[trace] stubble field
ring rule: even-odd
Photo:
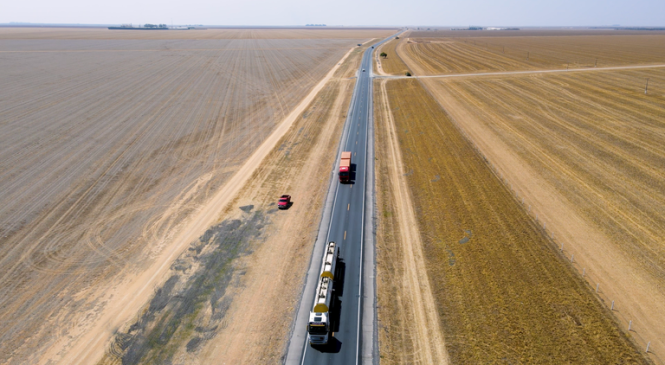
[[[665,34],[617,35],[606,36],[600,35],[560,35],[566,32],[553,33],[549,36],[522,36],[516,31],[513,36],[495,37],[425,37],[419,38],[413,33],[407,35],[408,39],[399,45],[398,52],[418,75],[469,73],[502,71],[605,67],[650,64],[665,64],[665,49],[661,46],[665,40]]]
[[[359,38],[335,39],[277,39],[161,40],[139,39],[91,40],[79,34],[77,39],[16,39],[4,30],[0,30],[0,77],[5,87],[0,92],[0,233],[3,239],[0,248],[0,324],[0,363],[40,363],[61,360],[111,306],[123,306],[124,288],[156,258],[174,248],[168,245],[190,215],[215,193],[291,110],[354,44],[368,40]]]
[[[517,194],[523,198],[544,223],[568,257],[574,256],[574,262],[579,272],[584,273],[591,286],[599,285],[601,296],[609,307],[614,300],[618,309],[614,312],[624,329],[630,327],[642,347],[651,342],[650,350],[654,357],[661,358],[665,325],[660,314],[664,312],[665,258],[665,189],[663,171],[665,152],[662,143],[665,133],[665,86],[665,72],[661,70],[640,70],[530,76],[489,77],[460,80],[428,80],[424,82],[495,167],[502,172]],[[651,84],[650,93],[645,96],[642,83],[648,77]]]
[[[620,66],[627,67],[663,64],[662,48],[655,46],[664,36],[654,32],[600,36],[592,32],[564,37],[554,32],[541,37],[497,36],[492,32],[482,32],[483,38],[425,38],[424,32],[412,32],[414,41],[397,46],[398,53],[417,75],[507,71],[502,75],[472,75],[457,77],[420,79],[428,92],[445,111],[445,115],[477,150],[521,208],[524,218],[536,223],[541,234],[566,260],[569,267],[588,284],[585,297],[594,296],[609,312],[615,323],[643,352],[649,344],[648,360],[662,363],[665,333],[661,314],[665,311],[663,260],[664,192],[662,169],[665,156],[662,141],[665,136],[665,72],[660,68],[603,71],[593,66],[597,56],[599,66]],[[502,46],[529,52],[537,58],[526,60],[504,55]],[[510,74],[510,71],[530,71],[560,69],[555,74]],[[578,59],[574,66],[580,71],[566,73],[564,60]],[[430,130],[443,117],[430,116]],[[649,82],[648,93],[644,94],[647,78]],[[423,109],[425,103],[413,101]],[[419,152],[417,159],[426,158]]]
[[[403,161],[402,167],[409,185],[422,238],[427,271],[440,318],[445,344],[452,363],[492,363],[499,362],[522,363],[647,363],[610,315],[608,310],[594,297],[590,288],[555,250],[553,244],[489,167],[484,159],[461,133],[432,96],[415,80],[388,81],[386,87]]]

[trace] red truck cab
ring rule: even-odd
[[[339,173],[339,178],[340,182],[349,182],[351,173],[351,152],[346,152],[346,151],[341,154]]]
[[[290,207],[291,200],[291,196],[289,195],[283,195],[279,198],[278,203],[278,208],[281,209],[288,209],[289,205]]]

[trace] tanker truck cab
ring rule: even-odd
[[[310,313],[308,325],[308,339],[311,345],[323,345],[327,344],[332,330],[331,325],[330,311],[333,303],[334,287],[334,277],[336,274],[336,265],[339,255],[339,249],[335,242],[330,241],[325,247],[320,274],[314,300],[313,307]]]
[[[328,313],[310,312],[310,317],[308,326],[309,340],[310,344],[315,345],[323,345],[328,343],[329,329],[329,322]]]

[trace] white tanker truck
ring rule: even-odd
[[[333,286],[337,261],[338,261],[339,249],[335,242],[329,242],[325,249],[315,297],[312,311],[310,313],[308,325],[308,337],[311,345],[323,345],[328,343],[329,337],[331,331],[330,314],[330,309],[333,302]]]

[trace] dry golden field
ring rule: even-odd
[[[627,30],[623,29],[619,30],[599,29],[559,29],[553,28],[547,29],[543,28],[535,29],[523,28],[518,31],[510,30],[481,31],[469,30],[460,30],[440,29],[427,31],[425,30],[411,30],[410,37],[421,38],[439,38],[444,37],[467,38],[490,37],[540,37],[563,36],[587,36],[591,35],[600,36],[625,35],[655,34],[660,35],[665,35],[665,31],[653,31]]]
[[[438,310],[451,363],[467,364],[494,363],[568,363],[591,364],[624,363],[648,363],[615,321],[607,307],[594,297],[592,289],[564,259],[539,225],[528,215],[526,210],[490,168],[486,160],[478,153],[432,96],[423,88],[418,80],[394,80],[387,83],[388,99],[403,160],[402,168],[409,186],[422,239],[426,268]],[[394,307],[395,313],[378,317],[383,327],[399,319],[399,307]],[[384,362],[406,362],[395,354]],[[382,215],[390,217],[389,210]],[[400,270],[393,270],[398,277]]]
[[[587,220],[596,224],[628,255],[638,260],[651,275],[665,281],[665,144],[665,70],[602,72],[550,75],[537,77],[517,76],[477,79],[437,81],[462,105],[472,112],[483,128],[498,136],[506,145],[553,186],[569,202],[577,207]],[[643,95],[644,80],[648,77],[651,83],[651,95]]]
[[[404,40],[400,36],[400,39],[394,39],[381,45],[375,52],[377,56],[384,51],[387,55],[386,59],[380,56],[379,61],[380,68],[376,71],[380,74],[399,75],[404,75],[409,69],[399,56],[396,50],[398,44]]]
[[[376,175],[381,178],[376,179],[377,203],[379,211],[376,246],[377,256],[376,270],[378,331],[380,359],[382,364],[438,364],[445,365],[450,363],[441,326],[436,303],[427,273],[423,249],[423,242],[405,174],[402,154],[397,137],[398,132],[391,114],[385,79],[374,83],[375,90],[379,91],[374,102],[375,109],[376,145],[377,156],[375,163]]]
[[[454,80],[429,80],[423,81],[495,167],[502,172],[515,191],[533,207],[532,217],[538,214],[567,256],[574,256],[575,265],[592,286],[599,285],[601,296],[609,307],[614,300],[619,310],[613,311],[625,329],[632,323],[632,332],[642,347],[649,343],[652,356],[662,362],[664,343],[665,278],[665,165],[665,69],[627,71],[563,73],[533,76],[480,77]],[[644,80],[649,77],[649,93],[644,96]]]
[[[665,48],[661,47],[665,40],[665,34],[654,34],[647,32],[639,35],[613,35],[609,36],[593,35],[527,37],[458,37],[418,38],[412,33],[407,41],[402,43],[397,50],[418,75],[488,72],[499,71],[580,68],[585,68],[649,64],[665,64]]]
[[[176,254],[171,244],[187,222],[234,173],[311,89],[355,44],[368,39],[313,39],[167,40],[5,39],[1,40],[0,79],[4,82],[0,97],[0,233],[3,242],[0,248],[0,323],[0,363],[33,363],[58,362],[92,328],[100,328],[110,338],[115,329],[96,322],[111,308],[125,305],[133,295],[124,288],[131,283],[132,290],[141,287],[132,281],[157,259]]]
[[[443,78],[423,78],[421,82],[496,172],[533,219],[545,230],[568,261],[596,292],[599,299],[612,313],[623,330],[633,338],[642,350],[649,346],[649,359],[659,363],[665,362],[665,321],[661,318],[665,310],[665,247],[663,243],[665,220],[665,188],[662,170],[665,165],[665,150],[662,145],[665,134],[665,73],[662,68],[638,68],[662,65],[665,53],[659,45],[665,38],[661,32],[616,32],[603,36],[590,32],[567,37],[555,32],[541,37],[499,36],[493,32],[473,33],[484,37],[430,37],[414,32],[410,43],[397,50],[408,66],[418,74],[504,72],[500,75],[473,75]],[[511,72],[558,69],[555,73],[511,74]],[[572,60],[570,66],[577,72],[567,72],[560,60]],[[530,52],[530,60],[515,57],[519,52]],[[649,82],[648,95],[643,94],[647,78]],[[601,70],[614,65],[624,69]]]

